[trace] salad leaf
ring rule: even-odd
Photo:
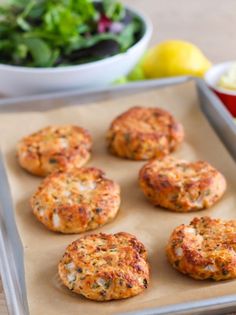
[[[139,24],[137,20],[133,20],[130,24],[127,25],[119,36],[119,41],[121,45],[121,49],[122,51],[126,51],[135,41],[135,35],[139,30]]]
[[[99,33],[101,34],[97,34],[88,38],[79,38],[78,41],[77,41],[69,47],[68,48],[66,51],[67,54],[71,53],[72,50],[76,50],[80,49],[87,48],[91,47],[95,45],[99,42],[101,41],[112,40],[119,42],[117,36],[113,35],[115,34],[105,33]]]
[[[26,58],[28,52],[28,48],[27,45],[23,44],[19,44],[17,47],[16,54],[17,57],[19,57],[19,59],[24,58]]]
[[[82,20],[84,23],[91,20],[98,20],[99,16],[99,12],[97,12],[92,2],[87,0],[72,0],[69,2],[71,2],[70,6],[72,11],[78,12],[81,16]]]
[[[82,21],[79,15],[75,13],[68,8],[65,7],[59,4],[50,7],[44,16],[44,27],[48,32],[60,35],[66,38],[68,38],[71,36],[76,36],[78,33],[78,27],[81,25]]]
[[[29,31],[31,28],[30,24],[25,20],[24,19],[22,16],[19,16],[16,20],[17,23],[20,28],[24,31]]]
[[[37,66],[46,66],[51,63],[50,62],[52,55],[52,53],[50,48],[45,41],[42,40],[38,38],[28,38],[26,39],[25,40],[25,44],[31,54],[33,58],[34,64]]]
[[[120,3],[114,0],[104,0],[103,3],[104,3],[104,7],[105,15],[112,20],[117,21],[118,21],[124,18],[125,14],[125,9],[122,3]]]
[[[28,0],[11,0],[9,1],[11,6],[15,6],[19,8],[25,8],[23,7],[27,6],[28,2]]]

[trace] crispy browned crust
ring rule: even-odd
[[[120,188],[118,184],[113,181],[106,178],[101,170],[92,167],[88,168],[73,168],[63,172],[59,171],[53,173],[45,178],[31,199],[31,205],[34,214],[38,220],[51,230],[66,233],[78,233],[97,228],[112,220],[118,212],[120,204]]]
[[[147,260],[147,253],[143,244],[134,236],[125,232],[121,232],[116,234],[94,234],[85,236],[75,241],[68,246],[64,255],[58,266],[59,275],[64,285],[74,292],[82,295],[89,299],[100,301],[128,298],[138,294],[147,288],[149,281],[149,266]]]
[[[222,196],[226,189],[226,181],[223,175],[208,163],[204,161],[199,161],[191,163],[183,160],[177,160],[171,157],[167,157],[162,160],[153,160],[144,165],[140,171],[139,176],[139,180],[140,186],[146,197],[150,200],[152,204],[175,211],[184,212],[199,210],[210,207],[216,203]]]
[[[92,140],[90,134],[83,128],[76,126],[67,125],[65,126],[50,126],[42,129],[24,138],[18,143],[17,150],[17,154],[20,165],[29,172],[38,176],[45,176],[55,170],[66,168],[72,165],[78,167],[82,166],[87,162],[90,157],[90,153],[92,144]]]
[[[225,221],[220,219],[214,219],[207,217],[200,218],[194,218],[189,225],[182,224],[174,230],[170,238],[166,249],[168,260],[175,269],[196,279],[213,279],[217,281],[236,278],[236,220]]]
[[[184,133],[182,125],[176,121],[172,115],[166,111],[158,108],[148,108],[135,106],[131,108],[116,118],[112,123],[107,134],[108,147],[111,153],[120,157],[136,160],[146,160],[157,157],[159,158],[167,155],[176,149],[183,140],[184,136]]]

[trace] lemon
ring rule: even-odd
[[[236,92],[236,63],[234,64],[233,64],[227,72],[221,77],[219,82],[218,85],[220,87],[231,90],[235,90]]]
[[[172,40],[163,42],[149,50],[142,64],[143,69],[144,73],[147,78],[156,78],[173,76],[186,75],[191,75],[195,76],[202,77],[207,70],[211,67],[211,63],[204,55],[199,48],[191,43],[185,41],[177,40]]]

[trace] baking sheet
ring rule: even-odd
[[[26,283],[30,315],[90,314],[112,314],[164,305],[208,298],[235,293],[235,281],[219,283],[208,281],[201,282],[186,277],[171,268],[166,260],[164,248],[170,233],[174,227],[182,223],[188,223],[195,215],[211,215],[215,217],[230,218],[235,218],[235,210],[236,198],[234,194],[236,185],[234,162],[216,136],[203,115],[200,111],[194,84],[190,82],[185,84],[142,93],[136,93],[131,96],[121,97],[108,100],[87,106],[64,108],[41,113],[28,113],[2,114],[0,118],[1,146],[7,167],[9,180],[13,197],[17,224],[24,248],[25,258]],[[15,146],[18,139],[46,125],[66,123],[78,124],[90,130],[94,138],[94,144],[93,157],[89,164],[99,167],[105,170],[108,176],[120,182],[122,193],[122,203],[120,212],[115,220],[96,231],[111,232],[125,231],[135,234],[146,246],[149,252],[151,267],[151,284],[145,293],[133,298],[126,300],[102,303],[92,302],[72,293],[61,285],[57,276],[57,264],[62,255],[67,244],[76,239],[77,235],[66,235],[55,234],[47,230],[32,216],[28,202],[29,198],[39,184],[41,180],[26,173],[18,166],[15,156]],[[152,206],[145,199],[137,184],[137,174],[143,163],[123,160],[109,155],[106,151],[104,134],[111,120],[119,113],[134,105],[156,106],[168,109],[183,123],[186,131],[186,139],[179,151],[173,154],[177,157],[191,160],[198,159],[206,159],[224,173],[228,182],[228,189],[223,199],[211,209],[189,214],[172,213]]]

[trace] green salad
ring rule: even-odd
[[[54,67],[79,64],[99,60],[120,53],[124,52],[138,41],[142,35],[143,29],[143,25],[141,20],[135,16],[120,3],[114,0],[93,1],[85,0],[11,0],[10,4],[0,7],[0,63],[20,66],[33,67]]]

